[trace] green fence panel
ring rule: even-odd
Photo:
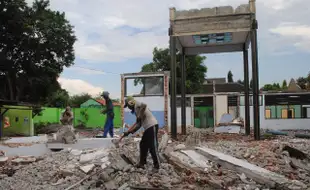
[[[5,136],[9,135],[20,134],[18,135],[32,136],[34,132],[33,126],[32,111],[30,107],[18,106],[2,106],[6,108],[11,108],[4,115],[4,117],[9,117],[10,127],[3,129],[3,132]],[[5,111],[1,108],[1,112]]]
[[[86,126],[88,128],[103,128],[104,125],[106,120],[106,115],[100,113],[102,109],[98,108],[75,108],[73,109],[74,115],[74,125],[76,126],[80,124],[82,124]],[[120,107],[119,106],[114,108],[115,115],[114,122],[114,127],[117,128],[121,126],[120,109]]]
[[[73,108],[72,111],[74,115],[74,126],[81,124],[85,125],[88,128],[103,128],[106,119],[106,115],[100,113],[104,108],[88,107],[90,108]],[[59,123],[60,118],[62,113],[64,110],[64,108],[49,108],[45,107],[41,114],[34,117],[34,123],[38,123],[42,122],[47,123]],[[116,128],[121,126],[121,110],[120,106],[115,106],[114,108],[115,116],[114,121],[114,125]]]
[[[60,109],[58,108],[51,108],[46,107],[42,108],[44,109],[40,114],[35,116],[34,119],[34,123],[38,123],[42,122],[47,123],[59,123],[60,115]]]

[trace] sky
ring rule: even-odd
[[[152,51],[154,47],[168,47],[169,7],[174,7],[178,10],[186,10],[194,8],[200,8],[229,5],[236,7],[241,4],[247,4],[248,0],[145,0],[132,0],[128,1],[122,0],[50,0],[52,9],[65,12],[67,18],[75,28],[75,34],[78,39],[74,46],[76,58],[74,67],[66,68],[59,79],[60,83],[71,95],[85,93],[97,95],[104,90],[108,90],[113,98],[120,98],[120,73],[139,72],[143,64],[152,62]],[[258,53],[260,85],[276,82],[282,83],[283,79],[289,80],[301,76],[305,76],[309,73],[310,47],[310,4],[310,0],[257,0],[258,40]],[[242,53],[230,53],[226,54],[208,54],[205,63],[208,69],[206,77],[227,77],[227,71],[232,70],[234,80],[243,79],[243,58]]]

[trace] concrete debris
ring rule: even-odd
[[[189,135],[184,137],[185,142],[175,141],[168,143],[169,139],[164,133],[161,138],[161,166],[159,170],[154,170],[151,156],[148,156],[146,169],[139,169],[133,166],[139,162],[139,139],[129,138],[123,139],[120,148],[110,147],[86,149],[82,150],[72,149],[67,149],[57,152],[50,152],[41,158],[27,157],[0,158],[4,160],[0,167],[0,190],[9,189],[37,190],[42,189],[54,190],[63,189],[118,189],[123,190],[140,189],[224,189],[237,190],[241,189],[252,190],[266,190],[274,187],[274,183],[269,182],[273,180],[279,185],[278,189],[305,189],[310,188],[309,161],[290,153],[286,146],[301,151],[306,155],[310,154],[309,140],[303,139],[296,140],[277,136],[277,139],[256,142],[245,140],[249,137],[243,137],[236,134],[215,134],[209,131],[198,130],[191,128],[188,129]],[[217,157],[211,157],[202,152],[210,149],[211,153],[217,152]],[[266,176],[261,176],[256,172],[253,176],[253,170],[259,171]],[[198,138],[193,141],[189,140],[188,136]],[[218,152],[222,152],[222,157],[218,156]],[[251,171],[247,170],[247,166],[251,166]],[[238,167],[227,167],[232,165],[238,165]],[[13,163],[16,159],[21,162]]]
[[[56,140],[54,141],[63,143],[68,144],[72,144],[76,142],[76,138],[77,139],[75,134],[70,125],[65,125],[59,129],[56,134]]]
[[[91,161],[97,159],[104,157],[108,155],[108,151],[104,149],[102,150],[96,150],[83,154],[81,154],[80,159],[80,161],[79,159],[80,163],[86,163]]]
[[[2,156],[0,158],[0,164],[5,163],[8,161],[8,157]]]
[[[218,162],[220,165],[224,166],[229,169],[232,170],[239,172],[243,172],[245,173],[257,182],[267,185],[272,188],[279,187],[281,187],[285,189],[289,189],[289,187],[292,183],[292,180],[290,180],[281,175],[275,173],[247,162],[222,153],[216,151],[208,148],[203,147],[197,147],[196,150],[203,155],[210,159],[210,160]],[[305,186],[302,182],[297,182],[298,186],[302,188]]]
[[[80,156],[81,155],[83,151],[79,150],[76,150],[74,149],[70,151],[72,155],[76,156]]]
[[[174,147],[174,151],[181,150],[185,149],[186,147],[184,144],[180,144]]]
[[[19,164],[28,164],[36,161],[36,158],[34,157],[28,156],[30,157],[25,156],[21,156],[12,160],[12,163]]]
[[[83,172],[87,174],[91,172],[95,167],[95,165],[93,164],[88,164],[90,165],[80,166],[80,168]]]

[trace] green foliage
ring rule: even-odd
[[[263,85],[265,86],[261,89],[264,91],[278,91],[282,90],[282,89],[279,83],[275,83],[271,84],[269,84]]]
[[[228,82],[234,82],[233,77],[233,75],[231,71],[229,71],[227,75],[227,78]]]
[[[204,64],[206,57],[198,55],[194,56],[186,56],[185,62],[186,74],[186,93],[199,93],[201,89],[201,85],[205,82],[205,75],[207,71],[207,67]],[[166,71],[170,71],[170,52],[169,48],[162,49],[155,47],[153,51],[153,61],[149,63],[142,66],[141,72],[151,72]],[[181,70],[180,63],[181,55],[177,53],[176,63],[177,61],[177,86],[181,86]],[[142,83],[141,79],[135,79],[135,85]],[[177,93],[180,93],[181,88],[177,88]]]
[[[47,102],[46,106],[51,107],[58,107],[62,108],[67,106],[69,101],[69,95],[67,91],[62,89],[60,89],[50,94],[50,96],[49,97],[48,95]]]
[[[282,89],[286,90],[288,88],[287,83],[287,81],[285,80],[283,80],[282,85]]]
[[[302,88],[300,89],[305,89],[303,90],[307,89],[307,83],[309,82],[306,77],[299,77],[296,82],[297,82],[297,84]]]
[[[83,103],[92,98],[92,96],[86,93],[84,93],[79,95],[75,95],[71,97],[70,97],[69,101],[69,105],[73,107],[78,107]]]
[[[88,119],[89,121],[89,116],[87,112],[87,109],[82,109],[80,112],[80,113],[82,117],[78,120],[80,124],[78,125],[86,126]]]
[[[0,93],[4,99],[17,100],[37,103],[46,101],[49,94],[61,88],[58,83],[57,80],[64,67],[68,67],[74,64],[74,51],[73,46],[76,40],[72,27],[65,17],[65,14],[57,11],[50,10],[48,0],[37,0],[29,7],[24,0],[2,0],[0,3],[0,21],[1,25],[0,30],[0,61],[4,66],[0,68],[0,74],[2,79],[4,79],[0,88]]]

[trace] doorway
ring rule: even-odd
[[[213,97],[194,97],[194,126],[197,128],[209,128],[214,126],[214,116],[213,101]]]

